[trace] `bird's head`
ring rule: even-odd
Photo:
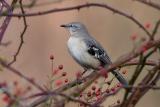
[[[80,33],[86,31],[86,29],[84,25],[82,23],[78,22],[72,22],[70,23],[61,25],[61,27],[63,27],[67,29],[71,35],[76,33]]]

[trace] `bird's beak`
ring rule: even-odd
[[[64,27],[65,28],[70,26],[64,24],[62,25],[60,25],[60,27]]]

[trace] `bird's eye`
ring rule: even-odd
[[[71,23],[70,27],[72,31],[73,32],[77,31],[79,28],[80,30],[79,26],[72,24]]]
[[[78,26],[76,26],[72,24],[71,23],[71,27],[77,28],[76,27]]]

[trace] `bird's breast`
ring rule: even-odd
[[[88,53],[88,48],[86,44],[84,43],[83,39],[78,38],[74,37],[70,37],[67,44],[68,45],[68,49],[73,58],[78,62],[81,66],[90,68],[94,68],[94,69],[99,67],[100,63],[100,61],[93,56]]]

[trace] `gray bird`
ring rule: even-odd
[[[70,37],[67,44],[69,52],[71,55],[76,61],[78,63],[85,69],[91,69],[98,70],[100,66],[105,67],[103,66],[107,66],[111,64],[113,64],[112,63],[109,57],[106,52],[100,44],[91,36],[90,35],[87,30],[85,26],[81,23],[77,22],[73,22],[68,24],[62,25],[60,26],[66,28],[69,32],[70,33]],[[123,85],[127,85],[128,84],[126,80],[124,78],[117,70],[113,70],[112,73]]]

